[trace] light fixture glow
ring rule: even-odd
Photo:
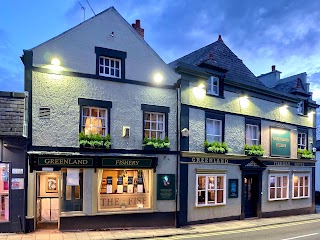
[[[58,58],[54,58],[51,60],[51,64],[56,66],[60,66],[60,60]]]
[[[280,114],[283,115],[283,116],[288,114],[288,105],[285,104],[280,107],[279,108]]]
[[[157,83],[161,83],[163,81],[163,77],[160,73],[156,73],[154,76],[154,81]]]
[[[204,89],[205,87],[206,86],[202,83],[201,82],[198,86],[199,89]]]
[[[241,96],[239,99],[239,101],[241,108],[246,108],[250,105],[249,104],[248,96]]]

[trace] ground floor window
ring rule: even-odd
[[[0,222],[3,221],[9,221],[9,164],[1,163],[0,166]]]
[[[289,193],[288,191],[289,189],[288,185],[289,181],[289,175],[287,174],[270,174],[269,177],[269,200],[279,200],[288,199]]]
[[[214,205],[218,205],[225,204],[226,200],[226,176],[223,174],[205,175],[207,174],[197,174],[197,191],[196,206]]]
[[[293,178],[293,198],[306,198],[310,196],[310,174],[302,173],[294,173]]]
[[[145,170],[141,169],[98,169],[98,202],[99,210],[110,210],[115,211],[141,209],[146,209],[151,208],[151,195],[152,189],[150,188],[151,184],[152,171],[148,169]]]

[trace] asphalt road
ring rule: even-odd
[[[237,230],[222,232],[211,233],[183,235],[163,238],[153,238],[158,240],[179,239],[188,239],[211,240],[274,240],[320,240],[320,219],[316,219],[303,222],[297,222],[275,225],[265,226],[254,228]]]

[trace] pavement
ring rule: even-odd
[[[238,220],[221,222],[206,224],[191,225],[180,228],[169,227],[167,228],[152,228],[117,230],[95,231],[88,231],[64,232],[57,230],[39,230],[35,232],[26,234],[4,233],[0,233],[0,240],[6,239],[7,240],[82,240],[114,239],[148,239],[182,235],[189,235],[209,233],[215,233],[245,229],[249,229],[267,226],[275,225],[298,222],[301,223],[309,221],[320,221],[320,206],[317,205],[315,214],[311,214],[290,216],[270,218],[253,218],[242,220]]]

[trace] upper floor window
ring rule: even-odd
[[[307,115],[308,106],[308,102],[307,100],[303,100],[299,102],[297,106],[297,110],[298,114],[303,115]]]
[[[99,62],[99,75],[102,76],[106,76],[110,77],[121,78],[121,60],[118,59],[101,56],[100,55]]]
[[[216,205],[220,205],[225,204],[226,200],[226,175],[224,174],[209,174],[211,175],[203,174],[196,174],[197,178],[196,183],[197,189],[196,206]]]
[[[125,52],[111,49],[99,47],[95,47],[96,59],[96,75],[107,77],[122,79],[125,79],[125,60],[127,56],[127,53]]]
[[[220,120],[207,118],[206,121],[206,140],[209,142],[222,142],[222,121]]]
[[[150,112],[145,112],[144,115],[144,137],[147,138],[158,138],[163,140],[165,136],[165,115],[164,113]]]
[[[82,132],[86,135],[91,134],[98,134],[102,136],[106,136],[109,132],[110,117],[109,110],[112,106],[112,102],[108,101],[95,100],[91,99],[87,99],[79,98],[78,102],[80,106],[81,119],[80,124],[80,132]]]
[[[257,125],[246,124],[246,144],[250,146],[253,145],[259,145],[259,126]]]
[[[86,135],[91,133],[94,134],[98,133],[99,134],[103,136],[105,136],[107,131],[107,109],[103,109],[94,107],[83,107],[82,110],[82,120],[81,127],[82,125],[82,130]]]
[[[303,149],[307,149],[307,134],[305,133],[299,133],[298,131],[298,149],[305,150]]]
[[[211,76],[207,81],[207,93],[209,94],[218,96],[219,94],[219,78],[217,77]]]

